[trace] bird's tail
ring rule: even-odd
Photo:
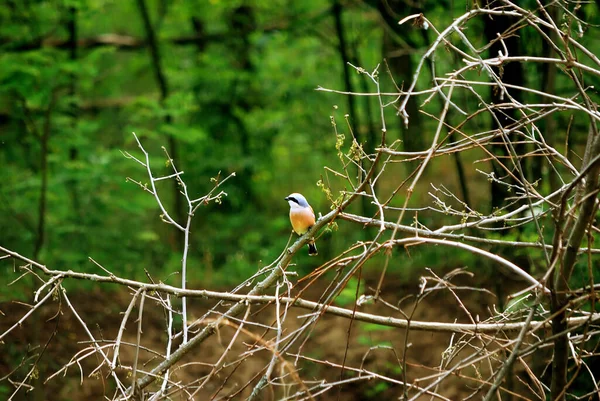
[[[318,251],[314,242],[310,242],[308,245],[309,249],[308,253],[310,257],[311,256],[315,256],[318,255]]]

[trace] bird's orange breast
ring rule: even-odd
[[[314,213],[310,207],[305,209],[295,210],[290,210],[290,219],[293,229],[299,236],[307,232],[309,228],[315,224],[315,217]]]

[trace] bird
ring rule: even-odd
[[[304,196],[298,193],[293,193],[284,198],[290,204],[290,211],[289,213],[290,221],[294,231],[300,236],[306,233],[315,223],[315,215],[313,210]],[[318,254],[314,239],[312,239],[308,244],[309,249],[308,253],[310,256],[314,256]]]

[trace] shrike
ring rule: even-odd
[[[292,193],[284,199],[288,201],[290,207],[290,212],[289,214],[291,223],[294,231],[300,236],[306,233],[315,223],[315,215],[313,210],[304,196],[298,193]],[[308,244],[309,250],[308,254],[313,257],[319,253],[312,238]]]

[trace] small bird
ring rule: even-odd
[[[313,210],[304,196],[298,193],[292,193],[284,199],[288,201],[290,208],[290,212],[289,214],[291,223],[294,231],[300,236],[306,233],[315,223],[315,215]],[[313,256],[318,255],[318,252],[313,239],[308,244],[309,250],[308,255]]]

